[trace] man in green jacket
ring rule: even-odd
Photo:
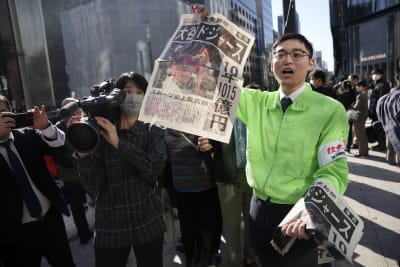
[[[246,175],[248,183],[253,189],[250,211],[250,237],[252,245],[257,254],[262,267],[307,266],[318,266],[317,259],[318,254],[317,245],[305,231],[305,222],[301,219],[294,220],[283,226],[281,230],[284,235],[298,238],[287,254],[283,256],[276,252],[270,243],[274,233],[280,223],[294,205],[307,191],[310,186],[316,179],[321,178],[332,184],[342,195],[347,187],[348,168],[345,152],[345,145],[349,130],[347,114],[342,104],[335,100],[313,91],[310,85],[305,82],[308,73],[314,69],[313,50],[311,43],[302,35],[295,33],[283,34],[273,45],[271,69],[280,86],[277,92],[264,92],[247,88],[242,89],[237,115],[246,125],[248,130]],[[209,13],[205,6],[195,4],[193,8],[193,13],[200,13],[204,20]],[[205,139],[199,142],[199,149],[206,152],[213,146]]]
[[[305,231],[305,223],[299,218],[281,228],[284,235],[296,237],[298,239],[286,255],[282,256],[275,251],[270,244],[273,234],[279,224],[293,206],[307,191],[310,185],[318,178],[323,178],[332,184],[342,195],[347,187],[348,167],[345,155],[345,142],[348,135],[348,122],[346,113],[342,105],[333,99],[312,91],[311,87],[305,80],[307,73],[313,70],[314,65],[312,44],[303,36],[293,32],[282,36],[273,44],[271,68],[280,85],[279,90],[274,92],[264,92],[246,88],[242,89],[237,115],[248,127],[247,162],[246,170],[248,182],[253,189],[253,195],[250,211],[250,236],[252,244],[263,266],[317,266],[317,246]]]

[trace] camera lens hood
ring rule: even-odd
[[[73,124],[67,129],[66,134],[66,140],[68,145],[74,150],[83,153],[88,153],[92,152],[97,149],[100,141],[100,135],[99,133],[100,127],[97,123],[92,120],[87,118],[84,118],[79,121]]]

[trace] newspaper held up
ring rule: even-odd
[[[155,65],[141,110],[139,120],[199,136],[206,136],[211,139],[228,143],[231,133],[242,86],[242,75],[245,63],[254,42],[254,37],[237,26],[220,14],[212,14],[207,21],[202,21],[199,14],[186,14],[181,16],[180,24],[165,48],[159,59],[156,60]]]
[[[352,257],[356,246],[359,242],[363,233],[364,224],[360,217],[354,212],[344,199],[328,182],[323,179],[317,179],[311,186],[304,197],[299,200],[279,225],[271,242],[272,246],[282,255],[288,252],[291,246],[295,242],[295,238],[283,236],[280,230],[283,225],[292,220],[298,218],[302,218],[306,223],[306,231],[312,235],[315,241],[319,246],[318,261],[320,264],[339,259],[345,259],[348,263],[352,263]]]

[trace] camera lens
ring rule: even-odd
[[[100,140],[99,131],[99,126],[94,122],[90,120],[83,120],[73,124],[67,129],[66,136],[67,141],[71,148],[79,152],[86,153],[92,152],[96,149],[98,145]]]

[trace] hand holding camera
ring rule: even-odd
[[[116,126],[107,119],[103,117],[99,116],[98,115],[95,119],[97,123],[103,130],[100,131],[101,136],[109,143],[115,148],[118,149],[119,139],[117,132]]]
[[[33,127],[35,129],[43,130],[48,127],[49,123],[46,113],[46,109],[43,104],[40,108],[37,106],[27,112],[23,113],[19,113],[5,112],[2,113],[3,117],[9,117],[1,121],[8,124],[4,127],[15,129],[16,128]]]
[[[12,130],[10,129],[15,127],[15,120],[9,116],[13,114],[13,113],[3,111],[5,112],[0,112],[0,138],[1,140],[7,137],[9,137],[8,136],[10,132]]]
[[[5,125],[5,127],[14,129],[17,128],[29,127],[33,126],[33,113],[31,112],[20,113],[4,112],[2,117],[7,117],[5,120],[1,120],[9,125]]]
[[[41,107],[35,106],[34,107],[31,111],[33,112],[33,128],[36,129],[42,130],[46,129],[49,125],[49,121],[47,116],[46,111],[45,105],[41,105]]]

